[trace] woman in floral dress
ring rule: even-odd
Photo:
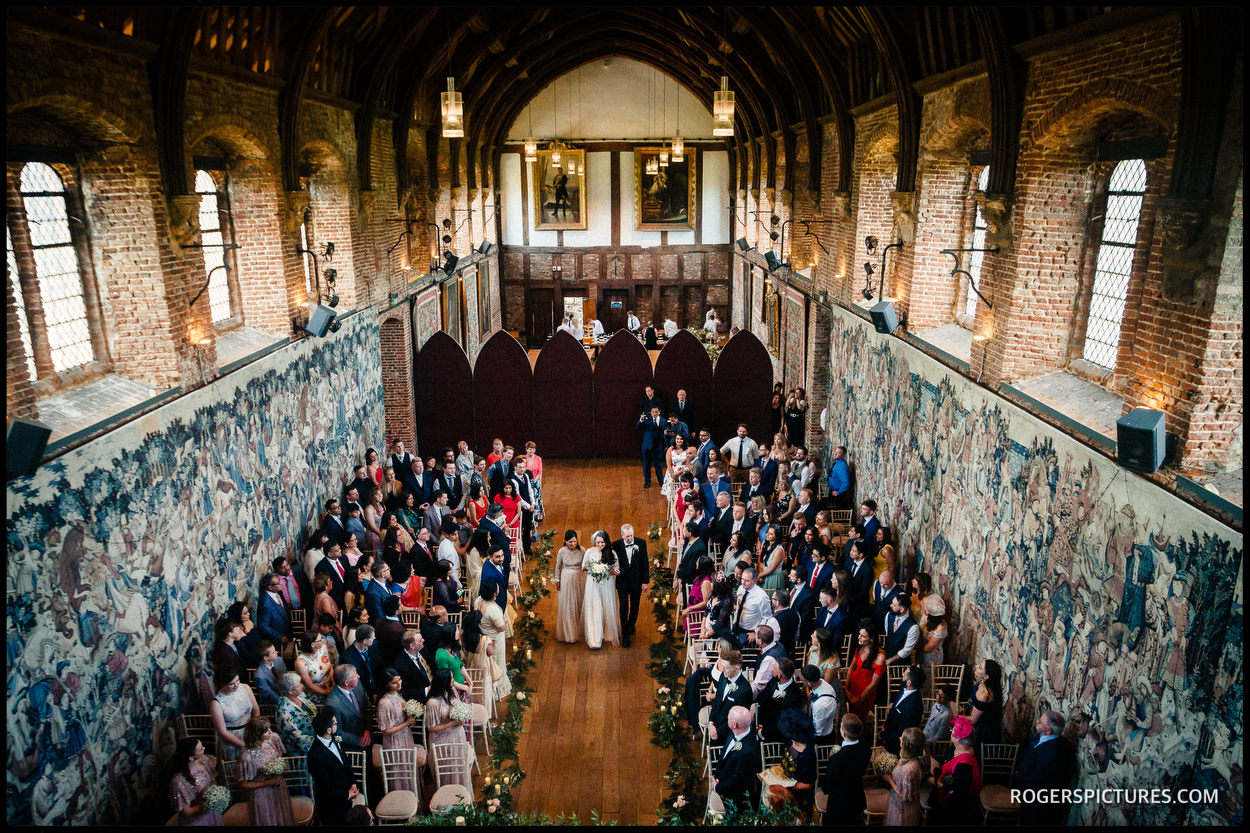
[[[278,728],[284,747],[296,755],[306,754],[315,738],[312,722],[318,708],[304,693],[304,687],[299,675],[294,672],[288,672],[281,677],[279,689],[283,696],[278,701],[276,715]]]
[[[405,715],[403,708],[405,702],[400,694],[403,680],[393,669],[387,668],[381,672],[384,695],[378,701],[376,712],[378,725],[382,735],[382,749],[415,749],[417,745],[414,738],[412,728],[417,722],[416,718]],[[415,777],[396,779],[392,785],[394,789],[415,791],[414,786],[417,782]]]
[[[299,674],[305,690],[305,694],[316,706],[324,705],[325,699],[332,689],[334,684],[332,667],[321,634],[308,630],[299,640],[299,650],[294,663],[295,672]]]
[[[263,717],[256,717],[248,724],[244,738],[246,746],[240,758],[238,775],[240,787],[248,792],[251,824],[255,826],[288,826],[294,823],[290,796],[284,775],[269,775],[263,771],[266,764],[285,755],[286,750],[279,736],[272,731],[269,720]]]
[[[170,801],[172,808],[178,815],[179,823],[184,826],[220,826],[224,823],[220,812],[207,812],[203,806],[203,793],[210,786],[214,785],[217,762],[215,757],[205,754],[202,742],[194,738],[185,738],[178,743],[171,765],[175,770],[170,782]]]
[[[460,702],[453,687],[450,669],[440,668],[435,671],[426,704],[425,722],[433,760],[433,750],[437,745],[449,743],[462,744],[466,760],[461,772],[453,774],[436,773],[438,786],[444,786],[450,783],[460,784],[473,793],[471,774],[473,751],[468,735],[469,724],[450,719],[450,712],[453,704]]]
[[[920,728],[912,727],[904,730],[900,739],[900,752],[899,763],[892,772],[884,776],[890,790],[887,804],[885,826],[917,826],[921,823],[920,788],[924,781],[920,760],[925,748],[925,738]]]

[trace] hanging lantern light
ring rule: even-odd
[[[551,164],[555,167],[561,167],[561,158],[560,145],[554,141],[551,147],[551,156],[550,154]]]
[[[658,173],[659,169],[658,159],[655,157],[650,157],[645,164],[645,170],[647,174],[654,175]]]
[[[714,123],[713,136],[733,136],[733,121],[735,104],[733,91],[728,89],[728,76],[721,76],[721,90],[714,91],[713,108]]]
[[[671,161],[675,163],[683,162],[684,158],[684,141],[680,134],[673,137],[671,144]]]
[[[441,94],[442,128],[442,136],[446,138],[459,138],[464,136],[464,118],[463,103],[461,93],[454,89],[454,77],[447,77],[447,90]]]
[[[669,154],[667,150],[662,150],[659,154],[659,167],[667,167],[669,163]]]
[[[580,163],[577,166],[577,175],[580,177],[584,176],[584,165]]]
[[[530,162],[537,161],[538,139],[532,136],[526,138],[524,143],[525,161]]]

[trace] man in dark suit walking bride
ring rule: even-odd
[[[626,524],[621,527],[622,539],[612,544],[617,570],[616,583],[622,632],[622,644],[627,648],[631,643],[631,637],[634,633],[642,594],[649,588],[649,564],[645,541],[635,538],[632,525]]]

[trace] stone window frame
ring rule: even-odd
[[[214,157],[197,157],[192,160],[196,176],[202,171],[214,181],[220,230],[222,235],[223,247],[237,242],[230,190],[231,183],[226,159]],[[226,285],[229,296],[230,316],[212,323],[218,333],[233,329],[244,324],[241,286],[239,280],[237,251],[226,247],[222,253],[223,261],[227,264]],[[211,247],[205,246],[205,278],[208,278],[207,252]],[[207,193],[197,189],[196,195]]]
[[[51,149],[48,153],[26,153],[6,160],[7,231],[9,235],[18,280],[10,283],[22,293],[17,313],[24,317],[32,354],[28,354],[28,367],[33,363],[35,374],[31,381],[36,397],[40,398],[63,388],[106,374],[111,368],[100,294],[94,270],[87,215],[75,162],[68,156]],[[61,180],[71,246],[74,251],[92,358],[79,365],[57,370],[53,363],[39,281],[20,182],[25,165],[39,163],[49,166]],[[25,345],[18,339],[15,344],[25,352]]]
[[[989,164],[969,164],[969,179],[965,199],[964,248],[986,248],[984,220],[979,205],[974,196],[983,190],[981,180],[988,178]],[[981,305],[975,293],[971,292],[966,276],[955,276],[957,284],[952,320],[967,330],[975,330],[976,311]],[[969,252],[961,254],[961,262],[966,270],[973,275],[979,289],[982,285],[981,280],[985,254]],[[967,309],[971,299],[975,299],[973,313],[969,314]],[[982,221],[982,226],[976,225],[979,217]],[[977,237],[978,231],[982,231],[980,241]]]

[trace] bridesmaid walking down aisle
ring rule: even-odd
[[[580,641],[583,631],[582,603],[587,580],[582,565],[586,552],[580,545],[575,531],[567,530],[565,537],[565,543],[558,553],[555,565],[555,584],[559,589],[556,637],[560,642],[573,643]]]

